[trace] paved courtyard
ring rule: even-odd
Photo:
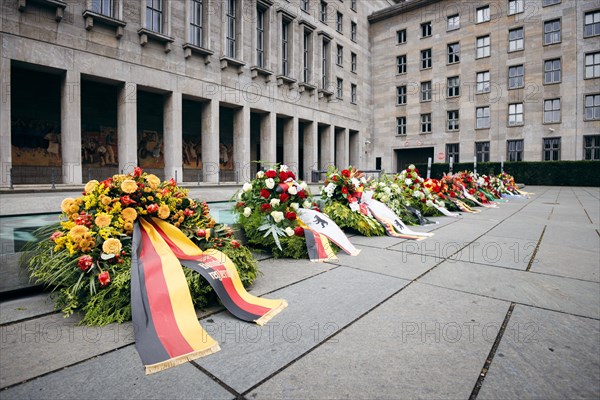
[[[221,344],[221,352],[147,377],[134,347],[132,324],[98,328],[77,326],[78,318],[63,318],[43,294],[0,304],[0,399],[98,398],[307,399],[347,398],[354,399],[491,399],[524,398],[557,399],[600,398],[600,188],[526,187],[536,194],[529,198],[511,199],[495,209],[482,209],[480,214],[464,214],[459,218],[435,218],[440,224],[414,228],[434,232],[434,237],[418,242],[385,237],[370,238],[354,236],[350,240],[363,251],[357,258],[339,254],[339,260],[317,265],[306,261],[276,260],[261,255],[262,274],[250,291],[256,295],[286,299],[290,306],[264,327],[241,322],[217,306],[199,313],[203,327]]]

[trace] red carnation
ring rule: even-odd
[[[285,218],[291,221],[295,220],[297,217],[296,213],[294,212],[288,212],[285,214]]]
[[[93,260],[91,256],[87,255],[84,255],[79,258],[78,262],[78,266],[82,271],[86,271],[91,268],[93,264]]]
[[[341,171],[342,176],[346,178],[349,178],[350,176],[350,171],[347,169],[345,169]]]
[[[301,237],[304,236],[304,229],[300,226],[298,226],[294,228],[294,235]]]
[[[261,207],[262,211],[267,212],[271,209],[271,208],[270,204],[266,203],[264,204],[262,204]]]
[[[187,217],[193,216],[195,213],[195,211],[191,210],[188,208],[186,208],[184,212],[184,215]]]
[[[270,191],[266,189],[261,189],[260,194],[260,196],[266,199],[268,199],[270,196]]]
[[[282,203],[286,202],[289,198],[290,196],[288,194],[284,193],[282,193],[279,198],[281,203]]]
[[[346,186],[343,186],[341,190],[343,194],[348,194],[348,190]]]
[[[268,178],[275,178],[277,176],[277,172],[274,170],[272,169],[270,169],[265,172],[265,176]]]
[[[288,173],[284,171],[281,171],[279,174],[279,178],[283,183],[288,177]]]
[[[305,199],[307,196],[306,192],[304,190],[297,192],[298,197],[302,198],[300,199]]]
[[[206,235],[206,230],[204,229],[199,229],[196,231],[196,235],[199,237],[205,237]]]
[[[143,171],[142,170],[140,167],[135,167],[134,169],[133,176],[136,177],[136,178],[141,176]]]
[[[151,213],[156,213],[158,211],[159,207],[156,203],[155,203],[148,205],[146,208],[148,212],[148,213],[153,214]]]
[[[237,208],[241,208],[245,206],[245,202],[237,202],[236,206]]]
[[[120,197],[120,201],[124,206],[128,206],[132,204],[137,203],[128,196],[130,195],[125,195]]]
[[[241,244],[239,241],[235,240],[231,240],[230,244],[231,244],[232,247],[237,249],[240,248]]]
[[[98,279],[100,283],[100,285],[104,287],[105,286],[109,284],[111,280],[110,281],[110,276],[108,271],[103,271],[98,275]]]

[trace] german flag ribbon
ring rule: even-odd
[[[306,225],[302,220],[298,219],[298,223],[304,230],[304,234],[308,253],[310,261],[315,262],[333,261],[338,260],[338,258],[332,249],[328,238],[324,234],[320,233]]]
[[[288,305],[286,301],[259,298],[251,295],[244,289],[236,269],[232,262],[225,254],[215,250],[202,251],[176,227],[159,219],[152,218],[151,220],[140,219],[134,229],[131,274],[131,298],[132,316],[136,341],[136,347],[146,368],[146,374],[151,374],[221,350],[218,343],[206,333],[198,321],[182,266],[183,265],[200,273],[211,285],[224,305],[232,314],[241,319],[263,325]]]

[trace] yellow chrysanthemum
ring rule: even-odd
[[[69,206],[69,210],[67,210],[71,213],[77,213],[79,210],[79,206],[74,202]]]
[[[138,188],[137,183],[133,180],[129,179],[125,179],[121,184],[121,190],[126,193],[134,193]]]
[[[107,206],[111,204],[112,200],[110,197],[103,194],[103,195],[100,196],[100,202],[105,206]]]
[[[84,190],[86,194],[88,194],[90,193],[96,188],[99,183],[97,180],[91,180],[85,185]]]
[[[69,236],[75,240],[79,240],[88,232],[88,228],[86,226],[80,225],[75,225],[69,232]]]
[[[133,223],[131,222],[125,222],[123,226],[123,229],[128,232],[133,231]]]
[[[66,213],[68,213],[70,208],[74,201],[74,199],[72,198],[65,198],[61,203],[61,210]]]
[[[96,216],[95,220],[95,224],[99,227],[106,227],[110,225],[112,220],[112,216],[108,214],[104,213],[101,213]]]
[[[128,208],[123,209],[121,213],[122,218],[126,221],[134,221],[137,217],[137,213],[135,209],[131,207],[126,207]]]
[[[162,219],[164,219],[168,218],[170,214],[170,210],[168,206],[165,204],[164,204],[160,206],[158,212],[158,217]]]
[[[104,253],[117,255],[121,252],[122,246],[121,242],[118,239],[110,238],[103,243],[102,249]]]
[[[148,174],[145,179],[152,189],[155,189],[160,185],[161,181],[156,175],[152,174]]]

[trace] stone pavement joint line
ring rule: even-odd
[[[545,232],[547,228],[547,224],[546,226],[545,224],[541,234],[536,246],[532,254],[531,258],[525,271],[529,272],[532,266],[538,251],[542,242],[544,235]]]

